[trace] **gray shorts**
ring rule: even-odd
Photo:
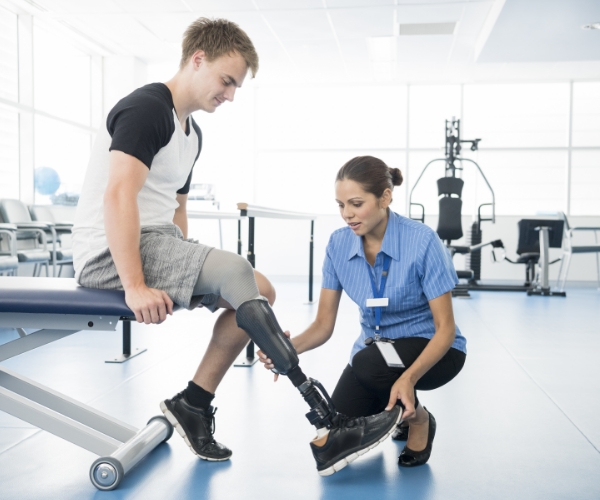
[[[207,255],[214,248],[190,239],[184,240],[178,225],[169,225],[141,227],[140,251],[145,282],[148,287],[165,291],[174,302],[180,306],[189,309],[202,305],[212,311],[217,309],[218,295],[192,296],[194,288]],[[87,261],[79,275],[79,284],[84,287],[104,289],[124,289],[108,247],[98,255]]]

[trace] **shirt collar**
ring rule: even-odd
[[[391,257],[395,260],[399,260],[399,250],[398,246],[399,236],[399,231],[398,224],[400,216],[391,210],[389,210],[388,222],[380,251]],[[362,244],[361,236],[353,235],[352,241],[349,248],[348,259],[349,260],[356,256],[362,257],[365,260],[364,248]]]

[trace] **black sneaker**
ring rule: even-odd
[[[214,440],[213,436],[215,429],[215,420],[214,415],[217,409],[210,406],[207,410],[192,406],[186,401],[183,391],[175,396],[160,403],[160,407],[165,416],[183,438],[194,454],[205,460],[214,461],[223,461],[229,459],[232,454],[231,450]]]
[[[395,406],[392,410],[382,412],[374,416],[351,418],[339,413],[335,418],[335,426],[330,429],[326,442],[323,446],[316,446],[312,441],[310,444],[317,466],[318,473],[322,476],[329,476],[340,470],[360,456],[376,446],[387,438],[393,431],[401,418],[402,410],[400,406]]]

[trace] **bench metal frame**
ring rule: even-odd
[[[136,428],[4,367],[0,365],[0,410],[5,412],[100,456],[90,467],[90,480],[99,490],[111,490],[117,487],[125,475],[157,446],[170,438],[174,429],[164,416],[153,417],[143,429]],[[83,330],[115,331],[119,321],[130,322],[128,317],[87,314],[67,314],[20,312],[7,312],[5,306],[0,313],[0,327],[16,328],[20,338],[0,345],[0,362],[30,351]],[[28,335],[24,328],[43,328]],[[7,283],[3,280],[20,280],[24,278],[0,278],[0,283]],[[43,281],[47,278],[36,278]],[[98,291],[100,296],[104,291]]]

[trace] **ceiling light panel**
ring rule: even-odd
[[[334,28],[339,39],[364,39],[367,37],[374,37],[391,36],[394,34],[393,17],[394,7],[375,7],[373,8],[339,9],[334,9],[330,10],[330,16],[332,20]]]
[[[333,39],[334,36],[326,14],[324,10],[314,10],[308,11],[296,10],[294,11],[264,11],[263,14],[265,18],[281,40],[304,40],[304,41]]]
[[[184,3],[178,0],[119,0],[119,5],[126,11],[132,13],[160,13],[164,14],[171,13],[178,13],[189,12],[190,10]]]
[[[363,7],[386,6],[391,6],[395,5],[395,0],[324,0],[328,8],[335,8],[358,7]]]
[[[70,14],[103,13],[122,13],[123,9],[118,4],[118,2],[111,0],[104,0],[100,2],[96,1],[68,0],[33,0],[33,3],[41,6],[51,13],[62,14]]]
[[[185,2],[194,12],[198,12],[199,15],[207,14],[215,12],[245,10],[250,11],[256,10],[252,0],[185,0]]]
[[[278,10],[301,9],[323,9],[323,0],[256,0],[256,3],[259,9],[270,10]]]
[[[463,2],[462,3],[442,4],[438,5],[426,4],[421,5],[417,4],[400,6],[396,8],[397,21],[402,24],[431,23],[440,23],[455,22],[461,18],[464,8],[470,4]]]
[[[455,32],[456,22],[452,22],[450,23],[427,23],[399,24],[399,36],[411,36],[434,35],[451,35]]]

